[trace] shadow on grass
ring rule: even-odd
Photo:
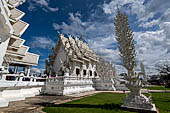
[[[100,104],[96,105],[88,104],[60,104],[46,103],[36,103],[39,105],[46,107],[57,107],[72,108],[99,108],[107,110],[113,110],[113,109],[117,111],[118,110],[120,110],[121,106],[120,108],[120,104],[113,104],[115,103],[109,104]]]

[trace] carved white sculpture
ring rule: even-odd
[[[116,70],[115,67],[111,66],[113,65],[109,63],[110,62],[105,61],[101,58],[100,57],[99,62],[96,67],[97,71],[98,74],[100,78],[105,79],[105,78],[108,79],[114,78],[116,74]]]
[[[149,99],[141,93],[142,82],[140,78],[139,78],[142,74],[145,75],[144,68],[144,67],[141,63],[141,66],[142,72],[138,73],[135,72],[136,63],[135,60],[136,53],[135,52],[135,48],[134,44],[133,35],[128,22],[128,17],[124,14],[121,13],[119,9],[118,10],[117,15],[116,15],[114,23],[116,32],[116,41],[117,39],[120,55],[121,59],[122,57],[123,62],[123,66],[127,69],[128,73],[126,74],[125,75],[125,79],[127,82],[125,83],[126,87],[130,90],[130,92],[127,96],[126,99],[123,99],[123,107],[131,108],[148,110],[152,110],[154,107],[154,105],[152,103],[151,99]]]

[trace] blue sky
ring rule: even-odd
[[[114,24],[113,24],[117,9],[117,4],[123,13],[124,12],[129,16],[129,20],[134,36],[135,44],[137,55],[137,63],[143,60],[147,73],[155,72],[155,68],[159,66],[162,63],[167,62],[170,58],[170,0],[28,0],[18,8],[27,14],[21,19],[31,24],[27,30],[22,37],[22,38],[26,40],[25,44],[31,47],[29,52],[40,54],[39,64],[36,68],[44,69],[45,65],[45,60],[51,52],[51,48],[55,45],[58,39],[57,35],[57,31],[64,33],[78,36],[82,35],[84,39],[88,42],[89,46],[98,54],[115,65],[119,72],[124,70],[121,65],[122,63],[117,48],[117,44],[115,38]]]

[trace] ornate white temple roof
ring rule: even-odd
[[[10,18],[13,20],[10,20],[14,22],[17,21],[22,18],[25,14],[25,13],[15,8],[14,8],[10,10],[11,14]]]
[[[29,48],[29,47],[23,45],[25,41],[24,39],[21,39],[22,34],[24,33],[27,28],[28,28],[29,24],[21,20],[20,20],[24,15],[25,13],[15,8],[25,2],[25,0],[0,0],[0,19],[5,22],[1,22],[6,24],[6,26],[4,25],[6,31],[9,35],[10,40],[8,46],[6,53],[6,55],[12,55],[12,56],[14,60],[12,63],[15,63],[27,65],[37,65],[38,63],[39,55],[33,54],[28,52]]]
[[[13,35],[12,34],[10,41],[10,42],[8,46],[8,48],[12,48],[17,49],[19,48],[24,44],[25,40],[17,37]]]
[[[37,65],[38,64],[39,56],[39,55],[27,52],[25,56],[23,57],[14,57],[13,62],[14,63],[26,65]]]
[[[12,48],[7,50],[7,53],[14,56],[25,56],[28,51],[29,47],[27,46],[22,45],[19,49],[14,49]]]
[[[67,38],[63,36],[65,35],[60,34],[59,36],[59,40],[57,44],[56,45],[55,49],[57,50],[58,46],[60,46],[60,41],[64,47],[65,50],[69,57],[73,60],[79,60],[77,59],[83,60],[90,61],[90,60],[98,62],[99,58],[98,57],[95,53],[91,48],[89,48],[88,44],[83,42],[83,41],[80,40],[76,37],[72,38],[74,37],[70,36]],[[56,52],[55,50],[54,52]]]
[[[16,22],[11,26],[14,28],[14,34],[13,35],[20,37],[25,31],[28,27],[30,25],[25,22],[20,20]]]
[[[27,0],[5,0],[8,4],[9,7],[13,8],[18,6],[25,2]]]

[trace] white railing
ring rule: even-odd
[[[48,77],[47,82],[54,81],[58,81],[71,80],[93,80],[95,78],[83,77],[69,76],[62,76],[60,77],[49,78]]]
[[[35,86],[44,85],[44,83],[46,80],[46,78],[35,77],[31,76],[32,77],[23,76],[23,74],[4,74],[0,73],[0,87],[10,87],[25,86]]]

